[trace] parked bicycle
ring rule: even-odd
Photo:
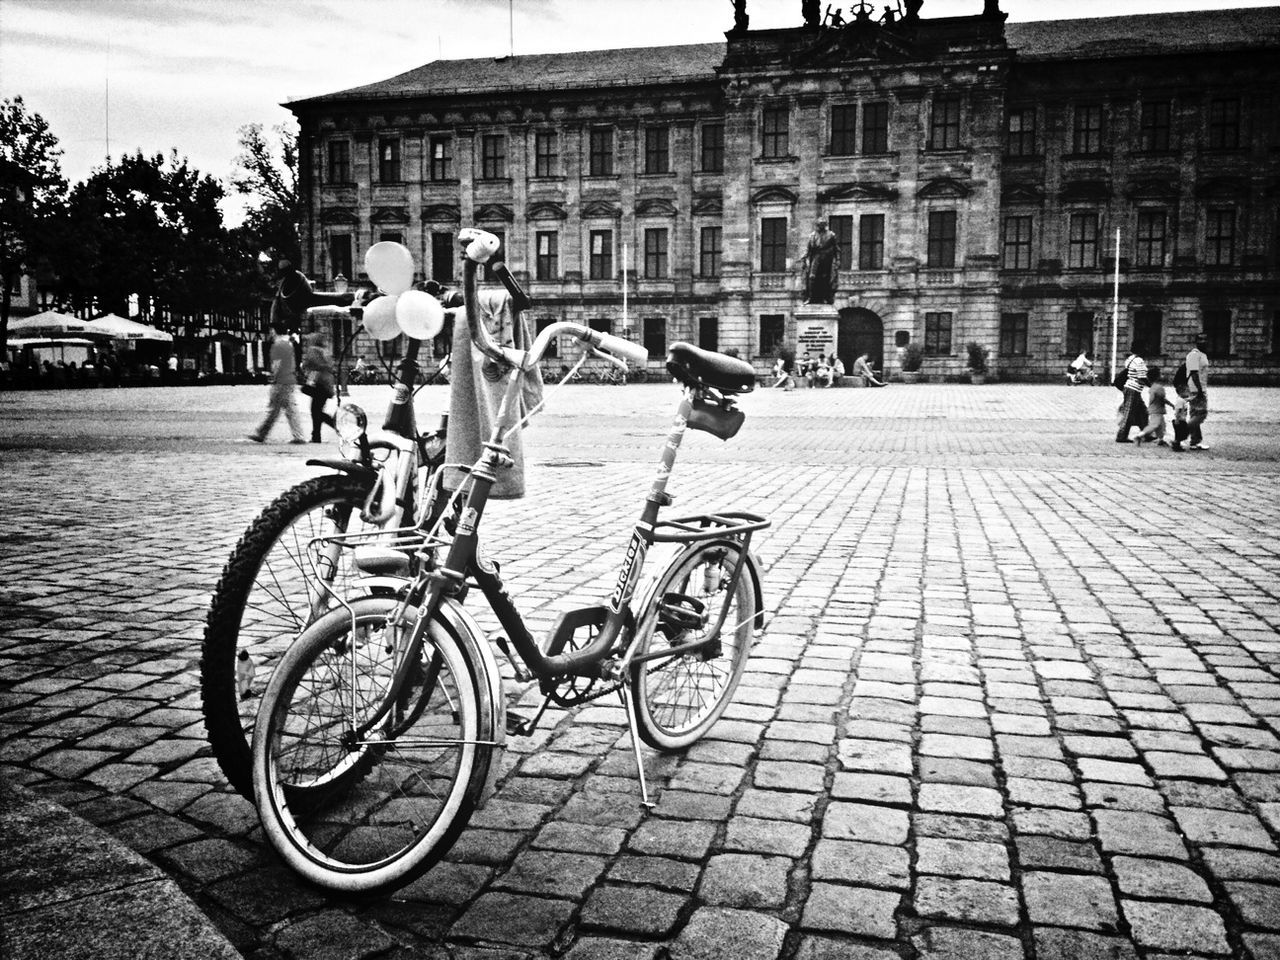
[[[355,404],[340,405],[337,421],[342,457],[309,459],[306,463],[335,472],[305,481],[281,493],[248,526],[227,561],[210,601],[201,653],[201,703],[209,744],[227,780],[243,797],[253,800],[250,745],[259,697],[284,650],[308,624],[336,605],[332,595],[396,591],[407,574],[411,555],[370,542],[359,551],[340,550],[336,545],[324,551],[318,582],[306,551],[309,543],[330,535],[398,528],[429,507],[430,478],[444,457],[447,415],[437,429],[419,433],[415,421],[412,387],[419,379],[418,356],[423,342],[409,337],[405,354],[397,367],[381,436],[370,440],[365,430],[367,415]],[[359,306],[350,312],[358,320]]]
[[[765,518],[738,510],[659,520],[659,511],[673,501],[666,488],[686,429],[705,431],[727,441],[745,420],[733,398],[754,388],[754,371],[742,361],[677,342],[670,348],[666,368],[683,387],[678,408],[609,600],[562,614],[540,647],[504,587],[497,562],[478,554],[479,531],[496,474],[509,459],[506,437],[533,414],[518,414],[522,385],[555,337],[571,337],[616,357],[644,362],[643,347],[574,323],[556,322],[541,331],[527,351],[499,348],[481,323],[476,306],[476,270],[498,251],[498,238],[469,228],[459,235],[465,247],[466,317],[473,342],[507,379],[504,399],[492,435],[443,510],[457,522],[407,526],[396,533],[416,546],[418,566],[408,587],[396,596],[342,597],[322,575],[331,550],[354,551],[377,538],[361,533],[332,534],[312,541],[319,585],[340,604],[309,626],[283,656],[263,697],[254,734],[253,773],[258,810],[270,842],[290,866],[311,882],[338,891],[384,892],[418,877],[443,856],[493,789],[508,735],[533,734],[550,703],[571,707],[617,692],[625,706],[643,802],[649,803],[639,742],[664,750],[683,749],[706,733],[727,707],[744,670],[753,635],[764,627],[760,572],[750,550],[752,535],[770,524]],[[470,588],[479,590],[505,631],[494,643],[508,656],[518,680],[537,679],[544,701],[531,717],[508,716],[496,655],[461,601]],[[672,544],[676,556],[642,589],[638,588],[646,555],[655,544]],[[529,302],[502,263],[494,267],[519,309]]]

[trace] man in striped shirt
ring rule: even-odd
[[[1119,429],[1116,438],[1117,443],[1130,443],[1129,435],[1131,428],[1136,426],[1141,430],[1145,430],[1148,422],[1147,409],[1142,399],[1142,391],[1148,381],[1148,372],[1142,345],[1134,341],[1130,355],[1125,362],[1124,367],[1128,375],[1122,391],[1123,398],[1118,414]]]

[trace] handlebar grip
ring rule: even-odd
[[[593,345],[602,350],[634,363],[641,364],[648,361],[648,353],[644,346],[614,335],[596,331],[593,340]]]
[[[513,301],[512,306],[517,313],[522,312],[531,306],[532,302],[512,275],[504,262],[499,261],[492,264],[491,269],[493,273],[500,280],[511,296]]]

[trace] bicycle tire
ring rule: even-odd
[[[646,744],[663,751],[681,750],[705,735],[727,707],[740,680],[748,658],[757,613],[753,588],[744,568],[731,598],[720,635],[720,649],[708,657],[696,649],[666,660],[656,659],[631,666],[630,688],[639,734]],[[707,627],[714,624],[724,602],[724,590],[742,548],[730,540],[703,542],[678,554],[658,578],[648,609],[640,614],[638,655],[661,649],[660,644],[675,646],[696,642],[700,635],[711,640]],[[664,599],[676,596],[702,602],[706,621],[698,631],[666,621],[661,610]]]
[[[396,600],[373,598],[354,601],[351,612],[336,609],[315,622],[284,655],[264,695],[254,739],[253,775],[258,810],[267,838],[287,864],[309,882],[342,893],[379,894],[409,883],[440,860],[460,835],[482,797],[493,759],[495,731],[481,700],[488,681],[485,664],[474,660],[445,618],[437,617],[429,626],[420,657],[431,666],[415,675],[420,688],[402,693],[395,709],[358,744],[352,739],[352,724],[383,703],[394,671],[392,649],[404,649],[386,636]]]
[[[372,484],[367,478],[334,474],[307,480],[282,493],[251,522],[226,563],[211,600],[203,639],[200,669],[202,709],[209,743],[220,767],[233,789],[252,802],[251,735],[257,709],[255,697],[241,697],[237,675],[237,658],[242,650],[253,659],[255,690],[263,689],[274,665],[287,646],[312,618],[306,600],[291,599],[299,588],[306,597],[306,583],[312,571],[304,550],[313,536],[347,529],[351,513],[362,506]],[[334,571],[340,586],[354,571]],[[255,629],[245,630],[246,615],[254,618]]]

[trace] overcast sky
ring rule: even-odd
[[[0,0],[0,97],[23,96],[29,110],[42,114],[63,148],[62,171],[70,182],[82,181],[109,154],[179,150],[200,172],[224,179],[232,173],[239,126],[256,121],[270,127],[292,121],[281,103],[384,79],[436,59],[502,56],[513,47],[516,54],[719,41],[732,23],[732,0]],[[1002,8],[1016,21],[1269,5],[1256,0],[1003,0]],[[752,28],[797,26],[802,22],[800,0],[747,0]],[[925,0],[922,17],[980,14],[984,0]],[[850,1],[822,0],[821,7],[850,8]],[[893,0],[874,0],[877,11]]]

